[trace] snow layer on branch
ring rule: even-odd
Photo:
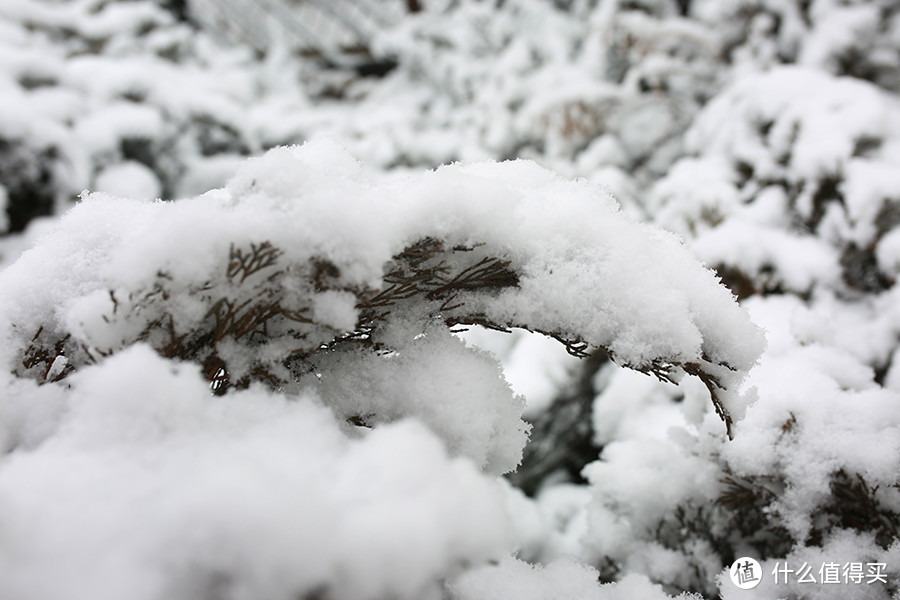
[[[705,107],[688,133],[686,146],[699,157],[681,159],[653,190],[651,208],[655,209],[659,224],[693,238],[692,248],[705,262],[716,267],[741,297],[755,291],[787,291],[806,294],[818,287],[837,289],[848,286],[866,292],[885,289],[892,269],[889,231],[893,228],[900,194],[897,190],[900,155],[893,141],[900,132],[900,104],[896,97],[864,81],[834,77],[805,68],[781,67],[766,73],[749,75],[738,79]],[[709,182],[706,193],[696,193],[697,182]],[[881,257],[881,274],[874,265],[873,254]]]
[[[717,280],[671,235],[630,220],[606,194],[582,181],[568,182],[528,161],[456,165],[423,174],[396,176],[373,173],[334,143],[322,141],[299,148],[280,148],[245,164],[226,188],[174,203],[130,200],[99,194],[89,195],[0,277],[5,361],[14,369],[36,358],[35,342],[47,336],[61,344],[37,378],[49,382],[73,369],[64,386],[51,383],[39,388],[52,409],[44,412],[21,400],[35,391],[30,380],[16,381],[0,405],[5,417],[0,441],[9,452],[0,465],[0,508],[9,521],[0,538],[0,597],[187,598],[223,593],[235,598],[299,596],[323,593],[335,598],[434,598],[440,581],[511,550],[504,497],[478,467],[496,474],[515,467],[525,441],[521,399],[512,394],[492,359],[451,336],[441,322],[476,317],[504,326],[523,326],[610,348],[619,360],[643,368],[697,362],[717,376],[748,369],[759,353],[760,333]],[[192,368],[159,358],[139,341],[158,342],[153,327],[171,327],[173,337],[208,318],[217,293],[240,293],[245,279],[251,291],[276,294],[297,313],[308,308],[311,319],[299,338],[274,322],[264,342],[225,338],[214,350],[231,374],[251,371],[250,360],[277,368],[285,353],[331,348],[309,360],[296,385],[282,384],[289,395],[254,385],[216,399]],[[334,340],[356,333],[364,299],[388,287],[386,267],[424,238],[442,240],[425,246],[433,254],[461,247],[446,259],[450,274],[469,257],[499,257],[516,275],[515,284],[486,291],[463,287],[453,301],[408,303],[370,335],[380,354]],[[548,568],[549,587],[575,571],[587,597],[666,596],[640,576],[600,589],[592,570],[572,564]],[[270,275],[233,270],[247,259],[234,250],[256,244],[282,253],[260,255],[286,267]]]
[[[518,283],[489,293],[462,290],[453,301],[415,310],[426,321],[438,314],[451,323],[485,319],[499,326],[519,326],[610,349],[618,363],[646,370],[678,371],[681,365],[694,365],[727,389],[754,363],[762,347],[762,336],[731,296],[673,235],[629,219],[610,196],[583,181],[566,181],[528,161],[448,166],[418,175],[376,175],[334,143],[323,140],[300,147],[282,147],[245,163],[225,189],[174,203],[128,201],[97,194],[84,198],[39,245],[4,273],[0,309],[9,323],[16,323],[8,349],[19,353],[39,328],[72,334],[90,354],[113,352],[140,336],[143,327],[160,316],[151,300],[132,300],[162,284],[174,329],[180,331],[204,319],[214,299],[202,292],[223,279],[230,249],[265,243],[284,253],[278,264],[290,265],[280,284],[293,311],[304,311],[306,299],[320,293],[292,275],[310,264],[330,264],[330,289],[385,289],[385,264],[422,239],[439,239],[443,248],[471,248],[472,256],[506,260]],[[338,335],[332,314],[298,348],[310,351]],[[744,405],[732,396],[724,407],[739,419]],[[133,302],[131,316],[123,316],[121,302]],[[461,261],[468,252],[457,252],[448,260]],[[266,334],[277,346],[278,330]],[[423,328],[401,334],[415,337]]]
[[[511,535],[500,490],[468,461],[448,458],[439,440],[422,426],[408,421],[383,427],[364,436],[348,437],[346,427],[312,397],[289,398],[256,388],[214,400],[207,385],[192,368],[172,364],[139,345],[71,377],[71,390],[45,385],[43,394],[12,386],[0,401],[0,440],[19,424],[18,450],[0,461],[0,597],[21,600],[48,598],[136,599],[255,598],[302,598],[321,593],[332,599],[423,598],[435,595],[441,578],[454,574],[463,565],[498,559],[510,549]]]

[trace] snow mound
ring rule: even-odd
[[[460,566],[498,558],[508,551],[510,535],[500,491],[468,461],[448,458],[438,438],[413,421],[393,424],[351,440],[339,420],[312,397],[286,397],[255,388],[211,401],[207,385],[194,369],[172,364],[141,345],[73,375],[57,424],[48,422],[42,434],[0,462],[0,503],[3,525],[0,535],[0,597],[33,600],[41,598],[154,599],[311,597],[319,593],[335,599],[421,598],[433,593],[440,579],[456,572]],[[23,423],[27,405],[5,397],[0,406]]]
[[[508,559],[496,566],[488,566],[470,571],[458,579],[452,587],[455,600],[504,600],[511,597],[520,600],[551,600],[557,598],[566,598],[572,600],[668,600],[672,597],[663,592],[660,586],[652,583],[643,575],[627,575],[614,584],[598,584],[598,571],[570,558],[561,558],[546,566],[535,566],[513,559]],[[700,596],[685,593],[677,597],[682,600],[694,600]]]

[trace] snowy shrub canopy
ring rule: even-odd
[[[13,504],[6,514],[32,514],[23,492],[77,497],[45,453],[62,453],[91,464],[90,456],[106,447],[117,449],[112,462],[91,467],[96,483],[123,504],[130,492],[116,487],[142,455],[157,464],[158,475],[145,474],[133,485],[178,488],[203,468],[207,477],[235,477],[246,460],[268,461],[259,436],[290,436],[295,440],[269,468],[306,490],[294,508],[286,497],[253,535],[262,536],[282,518],[290,518],[292,529],[278,533],[279,543],[295,549],[275,562],[246,550],[240,556],[210,555],[207,574],[170,576],[164,564],[139,558],[167,540],[163,523],[133,534],[133,550],[116,549],[118,569],[137,570],[153,586],[212,586],[217,568],[227,570],[235,589],[258,595],[269,584],[307,595],[322,586],[335,598],[414,597],[460,560],[476,562],[503,550],[505,529],[496,523],[476,536],[444,540],[445,554],[417,561],[412,539],[397,558],[376,550],[391,539],[384,532],[424,520],[454,536],[474,526],[451,519],[487,519],[481,506],[463,512],[452,497],[498,509],[477,469],[500,474],[517,467],[527,435],[522,403],[505,384],[495,359],[452,336],[449,328],[479,324],[498,329],[525,328],[558,338],[576,355],[601,346],[619,362],[672,381],[689,372],[705,382],[726,425],[746,409],[733,389],[761,352],[761,336],[727,291],[672,236],[623,216],[613,200],[591,185],[568,182],[529,162],[444,167],[421,175],[386,176],[370,171],[329,141],[278,149],[247,162],[224,189],[172,203],[86,195],[32,251],[2,273],[5,358],[15,376],[50,384],[55,391],[41,393],[70,407],[58,433],[4,477]],[[151,520],[197,519],[196,552],[211,552],[207,536],[240,535],[238,530],[219,531],[230,510],[269,511],[266,480],[242,484],[257,487],[248,505],[221,506],[222,513],[202,517],[189,508],[229,483],[202,480],[171,496],[172,508],[149,508]],[[345,499],[329,500],[326,473],[366,473],[379,463],[394,469],[365,484],[356,506],[357,486],[348,479]],[[454,491],[429,490],[453,505],[432,505],[419,496],[391,499],[388,482],[408,478],[415,487],[435,485],[414,477],[409,468]],[[314,506],[339,502],[330,509],[348,533],[362,527],[358,541],[325,531]],[[373,580],[364,570],[375,560],[415,566],[416,579],[385,571]],[[4,575],[8,591],[34,584],[28,560]],[[79,519],[108,537],[123,525],[121,514]],[[79,535],[73,530],[58,540],[36,533],[29,545],[38,554]],[[10,428],[3,439],[6,449],[42,443]],[[201,366],[215,391],[244,390],[217,402],[189,362]],[[294,576],[277,575],[292,559],[305,563]],[[388,515],[374,518],[364,503],[369,495]],[[175,462],[180,444],[193,448],[191,462]],[[11,418],[30,420],[29,409],[14,403]],[[102,564],[89,570],[98,578],[112,576]],[[230,464],[221,474],[206,463],[219,460]],[[65,561],[60,568],[83,572],[85,565]],[[411,424],[385,425],[413,417],[429,429]],[[357,562],[350,543],[368,547]],[[469,459],[467,463],[449,462],[444,452]],[[76,589],[100,594],[89,580]],[[452,510],[444,519],[429,515],[432,510]],[[248,514],[230,515],[243,528]],[[359,429],[375,428],[371,435],[351,434]]]
[[[900,4],[893,0],[334,0],[2,0],[0,21],[0,600],[501,599],[900,599]],[[742,556],[760,563],[758,586],[748,591],[731,582]],[[324,46],[337,33],[307,27],[309,14],[353,34],[354,46]],[[312,33],[317,47],[296,49]]]

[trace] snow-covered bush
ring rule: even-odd
[[[522,400],[511,392],[494,359],[451,335],[452,328],[475,324],[497,329],[524,328],[557,338],[575,355],[600,347],[621,364],[673,381],[692,374],[706,387],[727,431],[747,407],[736,386],[762,350],[761,335],[730,295],[670,234],[630,220],[605,193],[524,162],[453,166],[414,176],[382,175],[361,165],[334,144],[322,141],[299,148],[279,148],[246,163],[224,189],[176,202],[135,201],[98,194],[84,197],[41,242],[0,275],[4,363],[12,372],[0,438],[6,457],[0,472],[0,503],[12,523],[42,522],[35,528],[5,530],[0,545],[25,550],[0,561],[0,595],[22,599],[69,594],[97,597],[193,597],[216,593],[231,597],[421,598],[437,593],[444,578],[513,550],[500,491],[488,476],[515,469],[527,437]],[[114,545],[115,536],[127,529],[130,542]],[[154,493],[164,494],[161,505],[147,505]]]
[[[853,527],[872,531],[885,547],[895,535],[898,508],[896,450],[898,421],[896,392],[890,387],[898,326],[888,307],[896,301],[889,240],[896,227],[900,157],[893,139],[900,133],[900,102],[869,84],[790,67],[762,76],[743,79],[708,107],[688,139],[701,154],[700,163],[691,158],[691,169],[703,164],[704,153],[730,161],[719,170],[733,187],[728,195],[738,200],[717,212],[716,224],[705,223],[694,234],[693,249],[721,272],[739,295],[787,295],[781,299],[751,304],[762,322],[770,324],[770,349],[759,369],[757,389],[773,404],[758,411],[771,411],[778,397],[780,418],[771,412],[763,428],[774,431],[775,419],[783,419],[779,445],[785,444],[787,496],[803,497],[811,487],[828,493],[829,487],[850,490],[847,505],[858,502],[867,507],[835,505],[834,510],[858,510]],[[793,517],[786,517],[787,527],[798,539],[821,538],[827,520],[816,523],[815,505],[835,500],[828,494],[806,498]],[[837,454],[814,442],[835,418],[844,420],[847,437]],[[872,446],[889,459],[881,470],[875,457],[852,439],[872,438],[882,432],[886,444]],[[810,467],[793,475],[791,463],[815,460],[824,479],[813,477]],[[800,383],[793,395],[782,375],[767,369],[792,370]],[[820,407],[811,413],[797,402],[814,390]],[[678,187],[677,179],[659,184],[662,196]],[[832,323],[833,331],[822,330],[814,324],[821,319]],[[734,129],[720,127],[726,114]],[[771,464],[765,470],[767,479],[776,476]],[[848,526],[848,515],[837,515],[836,520]],[[817,380],[834,390],[818,389]],[[798,500],[779,499],[787,506]],[[800,444],[795,437],[812,436]],[[728,451],[738,454],[739,442]],[[754,427],[750,417],[742,426]],[[681,207],[669,201],[670,211]],[[859,402],[866,397],[862,416]]]
[[[0,597],[279,598],[658,598],[699,592],[708,598],[897,598],[900,486],[900,318],[896,282],[900,267],[898,4],[890,0],[436,0],[373,39],[368,49],[397,67],[374,78],[292,53],[275,28],[252,21],[264,51],[226,47],[167,0],[3,0],[0,17],[0,264],[36,243],[0,280]],[[776,570],[827,564],[884,565],[884,583],[828,586],[775,580]],[[609,186],[627,213],[664,227],[686,241],[636,223],[588,183],[564,181],[530,163],[472,162],[526,157],[561,174]],[[732,587],[725,570],[738,555],[758,558],[766,576],[753,592]],[[760,348],[758,335],[715,278],[722,281],[766,331],[769,347],[742,382]],[[325,135],[371,166],[363,167],[328,141],[277,150],[239,166],[247,155]],[[92,190],[58,223],[35,216],[62,214],[85,188]]]
[[[591,174],[601,166],[615,165],[638,177],[645,168],[659,175],[680,151],[680,136],[699,106],[716,88],[716,40],[704,26],[673,15],[676,3],[663,3],[654,11],[613,2],[577,3],[564,9],[550,2],[513,1],[501,3],[459,2],[444,12],[435,12],[411,19],[379,40],[380,50],[396,55],[401,63],[391,85],[434,88],[416,99],[415,110],[430,117],[413,131],[395,129],[389,134],[402,163],[420,162],[421,127],[441,129],[442,134],[428,132],[427,152],[444,152],[442,160],[528,156],[568,173]],[[454,145],[444,132],[459,132]],[[557,34],[547,37],[548,28]],[[377,95],[383,106],[386,97]]]
[[[685,139],[689,152],[655,187],[647,202],[656,222],[689,238],[693,250],[717,271],[768,333],[768,350],[745,384],[757,397],[729,443],[710,433],[692,387],[669,388],[623,373],[598,372],[593,431],[601,459],[583,469],[591,488],[581,552],[611,580],[623,572],[642,572],[673,590],[688,589],[728,597],[741,590],[716,581],[716,573],[740,556],[757,556],[769,576],[778,563],[819,565],[827,561],[883,563],[894,578],[900,511],[900,400],[896,387],[897,295],[891,260],[896,220],[898,154],[895,143],[900,106],[896,98],[870,84],[799,67],[782,67],[765,74],[743,75],[703,109]],[[759,586],[760,598],[788,592],[799,598],[832,598],[823,588],[795,584],[788,588]],[[673,428],[668,435],[636,429],[634,419],[651,418]],[[886,598],[897,591],[894,582],[881,587],[853,591],[863,597]],[[631,412],[620,407],[642,405],[644,410]],[[833,597],[848,597],[845,586]]]
[[[289,137],[268,141],[265,132],[272,108],[262,103],[252,111],[261,96],[292,111],[305,106],[306,95],[297,88],[285,93],[285,80],[297,79],[299,67],[283,61],[267,70],[247,49],[225,49],[215,46],[207,35],[189,27],[153,1],[118,2],[87,0],[48,3],[41,0],[11,0],[0,5],[0,83],[5,105],[0,121],[0,184],[5,188],[6,208],[1,230],[21,231],[33,217],[63,212],[84,188],[137,198],[174,197],[199,193],[221,185],[244,156],[275,144],[303,139]],[[270,117],[281,119],[281,112]]]
[[[893,140],[900,132],[900,100],[868,84],[852,79],[834,79],[820,72],[789,66],[764,75],[744,77],[711,102],[689,133],[687,144],[700,155],[682,162],[656,188],[653,208],[660,224],[696,239],[692,245],[704,260],[718,269],[739,296],[777,291],[809,294],[815,285],[836,291],[845,287],[861,292],[880,292],[892,284],[891,266],[878,264],[881,242],[897,224],[899,178],[895,175],[900,159]],[[693,192],[698,176],[707,181],[708,200]]]
[[[732,3],[723,3],[712,0],[692,0],[691,12],[700,21],[711,25],[720,41],[724,58],[736,64],[740,70],[756,70],[780,64],[798,64],[840,76],[848,76],[869,81],[894,92],[900,90],[896,66],[900,53],[900,37],[897,32],[900,7],[890,0],[744,0]]]
[[[380,81],[298,60],[275,39],[263,61],[247,48],[223,49],[206,32],[194,29],[152,0],[120,2],[81,0],[49,5],[46,0],[12,0],[0,8],[5,58],[8,96],[13,103],[0,131],[15,152],[36,165],[26,182],[44,195],[30,200],[15,191],[23,172],[14,180],[0,171],[1,183],[13,190],[6,208],[16,212],[12,229],[22,229],[33,215],[58,213],[84,188],[135,197],[187,197],[221,185],[242,157],[277,145],[297,143],[319,135],[337,136],[358,156],[382,167],[413,166],[433,167],[450,161],[529,157],[566,174],[621,180],[626,187],[634,177],[643,187],[662,173],[681,150],[681,136],[699,107],[717,88],[716,39],[704,25],[676,15],[674,2],[652,7],[607,2],[562,8],[548,2],[438,3],[373,38],[372,52],[398,61],[398,69]]]
[[[841,50],[823,27],[852,27],[843,7],[813,2],[815,35],[788,17],[792,3],[766,3],[753,27],[740,30],[747,39],[729,41],[731,20],[754,4],[691,3],[691,15],[710,26],[734,68],[720,72],[721,81],[732,79],[700,112],[682,141],[685,154],[645,195],[640,187],[634,194],[652,220],[686,238],[694,251],[717,272],[768,332],[769,348],[744,385],[757,398],[735,430],[733,442],[710,432],[701,391],[691,384],[670,387],[607,365],[601,356],[535,420],[535,440],[513,480],[535,496],[521,520],[527,558],[545,563],[562,553],[575,553],[596,567],[604,580],[615,581],[627,573],[642,572],[671,592],[690,590],[731,598],[746,594],[718,575],[739,556],[759,557],[767,578],[754,593],[761,598],[891,597],[895,594],[900,502],[900,415],[897,411],[896,237],[898,101],[890,82],[897,69],[875,69],[866,78],[833,62],[812,60],[814,46],[836,55]],[[819,565],[832,561],[884,564],[887,584],[854,589],[772,582],[776,565]],[[845,36],[849,43],[882,45],[884,52],[863,54],[855,68],[899,49],[889,18],[867,35]],[[855,2],[855,12],[888,15],[896,8]],[[784,13],[784,20],[767,21],[766,11]],[[796,61],[805,66],[772,67],[778,63]],[[787,52],[789,39],[805,47]],[[775,22],[777,35],[763,25]]]

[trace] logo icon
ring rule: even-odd
[[[732,581],[739,589],[751,589],[756,587],[760,582],[762,578],[762,569],[759,563],[755,559],[748,557],[740,557],[732,565],[729,572]]]

